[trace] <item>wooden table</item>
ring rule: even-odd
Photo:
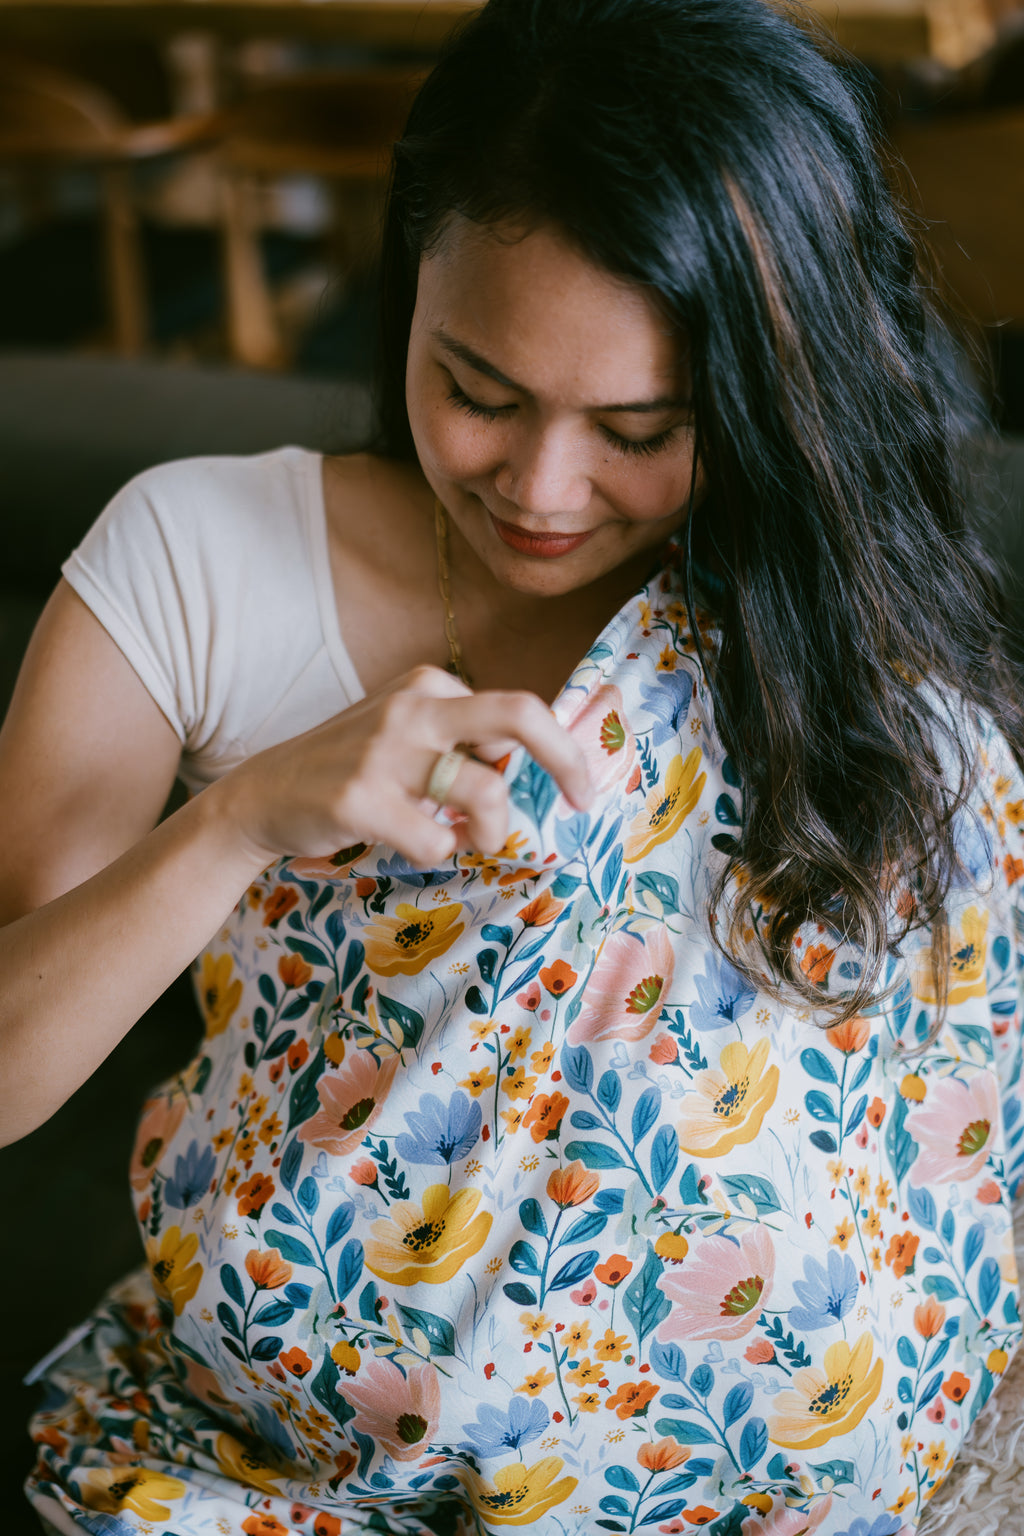
[[[184,32],[203,31],[228,41],[269,38],[361,44],[384,49],[432,53],[453,23],[477,8],[478,0],[0,0],[0,42],[33,41],[97,34],[167,38]],[[955,67],[981,52],[993,36],[992,7],[1002,0],[808,0],[842,45],[859,56],[882,63],[929,55]]]

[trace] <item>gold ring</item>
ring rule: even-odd
[[[466,758],[466,753],[456,748],[439,755],[432,769],[427,786],[426,796],[440,806],[444,806],[456,780],[462,765]]]

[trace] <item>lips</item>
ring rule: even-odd
[[[491,513],[491,521],[496,533],[506,545],[520,553],[543,559],[551,559],[566,555],[577,549],[591,537],[593,529],[576,535],[556,533],[544,534],[528,532],[498,518]]]

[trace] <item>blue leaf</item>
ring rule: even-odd
[[[290,1208],[279,1202],[275,1202],[271,1207],[271,1214],[278,1220],[284,1223],[285,1225],[296,1226],[300,1225],[299,1221]]]
[[[933,1295],[941,1302],[947,1302],[960,1295],[957,1286],[945,1276],[932,1274],[926,1276],[922,1283],[922,1288],[925,1293]]]
[[[277,1001],[277,993],[276,986],[270,975],[262,971],[257,981],[259,992],[271,1007],[276,1007]]]
[[[489,1007],[479,987],[474,984],[467,988],[463,996],[463,1000],[467,1008],[476,1015],[481,1016],[488,1015]]]
[[[809,1137],[810,1143],[819,1150],[828,1154],[834,1154],[837,1150],[837,1144],[834,1137],[828,1132],[821,1130],[815,1130]]]
[[[901,1363],[909,1369],[916,1369],[919,1361],[918,1353],[912,1341],[905,1334],[897,1340],[897,1353]]]
[[[284,1294],[295,1309],[308,1307],[312,1292],[310,1286],[297,1282],[291,1282],[284,1288]]]
[[[625,1160],[614,1147],[600,1143],[580,1142],[573,1141],[566,1146],[566,1156],[571,1160],[581,1161],[589,1169],[607,1169],[625,1166]]]
[[[343,992],[347,991],[354,983],[363,968],[365,957],[364,945],[358,940],[353,940],[349,946],[346,953],[344,967],[341,978],[341,987]]]
[[[684,1353],[677,1344],[665,1344],[657,1341],[651,1346],[650,1361],[655,1372],[664,1379],[684,1382],[687,1375],[687,1366]]]
[[[639,898],[644,892],[649,891],[666,915],[673,915],[680,911],[679,883],[672,877],[655,871],[642,873],[637,879],[634,888]]]
[[[706,1398],[713,1392],[715,1379],[714,1372],[708,1364],[702,1363],[693,1372],[691,1378],[691,1385],[694,1391],[699,1395]]]
[[[498,954],[495,949],[485,948],[477,953],[477,964],[482,980],[488,984],[492,984],[497,970]]]
[[[533,1246],[521,1240],[513,1245],[509,1255],[509,1262],[516,1271],[523,1274],[538,1276],[541,1272],[541,1265]]]
[[[658,1437],[670,1437],[676,1439],[682,1445],[714,1442],[718,1443],[714,1431],[695,1421],[664,1418],[656,1421],[654,1428]]]
[[[687,1501],[683,1499],[676,1499],[663,1502],[644,1514],[645,1523],[667,1522],[672,1520],[686,1508]]]
[[[320,947],[304,939],[289,937],[285,940],[287,948],[315,967],[330,967],[331,963],[328,957]],[[266,973],[261,973],[261,981]]]
[[[311,1217],[318,1207],[320,1196],[318,1184],[315,1179],[307,1175],[300,1184],[297,1193],[298,1202]]]
[[[526,1285],[518,1282],[503,1285],[503,1292],[514,1304],[526,1306],[535,1306],[537,1302],[536,1292]]]
[[[838,1083],[837,1075],[832,1064],[823,1052],[815,1048],[807,1048],[801,1054],[801,1063],[806,1073],[814,1079],[834,1085]]]
[[[965,1237],[963,1251],[963,1263],[965,1275],[970,1270],[979,1256],[985,1241],[985,1228],[979,1223],[974,1223],[969,1229]]]
[[[924,1408],[935,1396],[939,1391],[943,1377],[943,1372],[939,1369],[925,1384],[920,1393],[917,1405],[918,1409]]]
[[[600,1212],[587,1212],[580,1217],[566,1233],[561,1236],[556,1246],[560,1247],[566,1244],[588,1241],[599,1235],[604,1229],[607,1223],[608,1217]]]
[[[864,1117],[868,1102],[868,1096],[865,1092],[858,1101],[848,1116],[844,1134],[849,1137],[856,1131]]]
[[[252,1317],[251,1321],[254,1326],[269,1327],[275,1327],[282,1326],[290,1320],[294,1310],[287,1302],[280,1299],[275,1299],[266,1304]]]
[[[741,826],[741,821],[732,798],[723,793],[717,798],[715,808],[715,818],[721,824],[736,827]]]
[[[662,1262],[649,1241],[644,1265],[627,1287],[624,1294],[623,1305],[627,1316],[635,1328],[638,1344],[660,1324],[671,1311],[671,1303],[657,1285],[665,1270]]]
[[[593,1198],[593,1202],[599,1209],[612,1213],[621,1213],[624,1205],[624,1192],[620,1189],[607,1189],[598,1191]]]
[[[560,1064],[564,1079],[569,1087],[575,1092],[589,1093],[593,1082],[593,1063],[589,1052],[584,1046],[564,1048],[561,1054]]]
[[[520,1219],[525,1229],[535,1235],[542,1237],[546,1237],[548,1233],[547,1223],[539,1203],[536,1199],[531,1198],[521,1202],[519,1209]]]
[[[358,1239],[350,1239],[345,1245],[338,1258],[337,1275],[337,1293],[339,1302],[345,1299],[358,1281],[363,1271],[363,1245]]]
[[[660,1193],[671,1179],[677,1165],[679,1153],[678,1133],[674,1126],[666,1124],[659,1129],[653,1141],[651,1152],[651,1167],[652,1183],[655,1193]]]
[[[342,1202],[333,1210],[328,1223],[325,1241],[325,1251],[329,1251],[350,1229],[355,1215],[355,1206],[349,1202]]]
[[[634,1107],[631,1124],[634,1144],[638,1146],[656,1122],[659,1114],[661,1102],[661,1091],[652,1084],[641,1094]]]
[[[982,1314],[986,1314],[993,1309],[997,1300],[1001,1284],[1001,1278],[998,1262],[991,1256],[983,1260],[979,1273],[978,1285],[979,1307]]]
[[[590,1130],[600,1128],[604,1123],[601,1118],[588,1111],[576,1110],[570,1115],[570,1123],[577,1130]]]
[[[603,869],[601,880],[601,893],[605,902],[610,901],[621,873],[623,860],[623,848],[621,844],[616,844]]]
[[[753,1387],[747,1382],[741,1382],[731,1388],[725,1399],[723,1410],[725,1427],[728,1428],[747,1415],[753,1402]]]
[[[253,1345],[250,1352],[253,1359],[266,1362],[276,1359],[283,1346],[283,1341],[280,1336],[268,1335],[261,1339]]]
[[[313,1255],[308,1247],[302,1242],[288,1234],[272,1231],[268,1231],[265,1235],[267,1243],[277,1248],[285,1260],[290,1263],[311,1267],[317,1267]]]
[[[752,1174],[726,1176],[721,1180],[728,1192],[734,1199],[740,1195],[744,1195],[753,1201],[759,1215],[769,1214],[781,1210],[781,1205],[773,1184],[768,1179]]]
[[[808,1468],[819,1478],[829,1477],[835,1484],[852,1483],[856,1480],[856,1470],[855,1463],[849,1460],[836,1458],[820,1464],[810,1463]]]
[[[360,1292],[358,1301],[359,1318],[371,1323],[379,1322],[377,1310],[378,1296],[375,1282],[371,1280],[367,1282]]]
[[[903,1376],[898,1383],[898,1396],[901,1402],[905,1404],[910,1404],[913,1400],[913,1386],[909,1377]]]
[[[599,1502],[599,1508],[606,1514],[626,1516],[630,1513],[630,1507],[627,1501],[620,1495],[604,1495]]]
[[[431,1355],[451,1357],[456,1354],[456,1338],[453,1324],[447,1319],[434,1313],[406,1306],[397,1302],[397,1310],[403,1322],[408,1329],[419,1328],[428,1339]]]
[[[240,1339],[242,1335],[240,1326],[233,1310],[227,1303],[222,1301],[218,1303],[216,1311],[218,1319],[223,1327],[236,1338]]]
[[[602,1075],[597,1088],[597,1099],[612,1115],[616,1112],[621,1099],[621,1082],[617,1072],[613,1069],[608,1069]]]
[[[230,1298],[238,1305],[244,1308],[245,1304],[244,1288],[236,1271],[230,1264],[224,1264],[220,1270],[220,1278],[224,1289]]]
[[[595,1250],[588,1250],[576,1255],[558,1270],[555,1276],[549,1283],[549,1290],[561,1290],[580,1283],[589,1276],[594,1266],[600,1260],[600,1254]]]
[[[336,951],[340,950],[345,938],[345,925],[343,915],[339,909],[335,908],[328,916],[325,922],[325,927],[328,938]]]
[[[748,1471],[760,1461],[766,1451],[768,1440],[767,1426],[760,1417],[752,1417],[745,1423],[740,1440],[740,1460],[744,1470]]]
[[[486,942],[497,944],[506,949],[510,946],[513,938],[513,931],[511,927],[502,925],[485,924],[481,929],[481,936]]]
[[[805,1095],[805,1104],[812,1117],[819,1121],[834,1123],[838,1122],[838,1116],[834,1105],[830,1097],[820,1090],[813,1090]]]
[[[940,1232],[943,1241],[948,1245],[952,1244],[955,1233],[955,1217],[954,1213],[951,1209],[947,1209],[944,1213],[941,1221]]]
[[[613,1465],[605,1469],[604,1476],[606,1481],[612,1486],[624,1491],[640,1492],[640,1485],[638,1480],[631,1470],[621,1465]]]
[[[926,1187],[910,1185],[907,1192],[907,1201],[910,1214],[916,1224],[930,1230],[934,1230],[937,1214],[934,1198]],[[928,1262],[937,1262],[933,1259]]]

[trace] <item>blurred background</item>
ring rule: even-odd
[[[289,442],[339,451],[358,443],[368,428],[376,236],[388,145],[400,128],[410,95],[449,27],[475,8],[471,0],[0,0],[0,713],[5,708],[25,644],[62,561],[119,485],[149,464],[194,453],[262,451]],[[878,104],[879,117],[905,168],[895,169],[935,256],[936,281],[972,331],[1002,440],[993,446],[995,540],[1009,567],[1024,568],[1022,457],[1012,435],[1024,432],[1024,0],[814,0],[802,19],[837,39]],[[144,1091],[188,1060],[199,1032],[196,1010],[183,977],[54,1119],[0,1156],[6,1222],[0,1298],[0,1506],[9,1536],[37,1531],[18,1489],[32,1455],[23,1425],[36,1396],[20,1379],[89,1310],[107,1284],[141,1261],[124,1173]]]

